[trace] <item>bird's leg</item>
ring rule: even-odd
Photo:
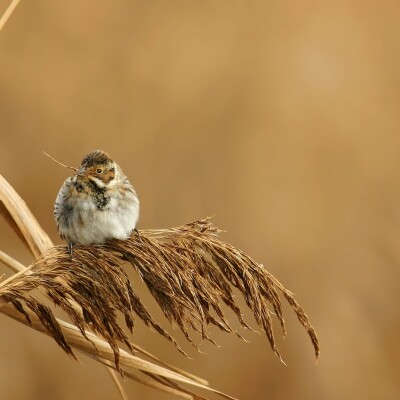
[[[72,260],[73,250],[73,246],[74,246],[73,242],[69,241],[68,244],[68,250],[70,257],[71,262]]]
[[[141,240],[141,236],[139,230],[135,227],[133,230],[137,235],[140,240]]]

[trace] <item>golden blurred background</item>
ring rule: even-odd
[[[43,155],[43,149],[66,164],[77,166],[85,153],[98,148],[108,151],[134,183],[141,200],[140,228],[171,227],[213,214],[216,225],[228,231],[222,237],[247,252],[267,267],[284,285],[296,293],[320,336],[321,358],[316,366],[308,337],[287,306],[288,337],[278,342],[287,368],[273,355],[264,336],[244,332],[250,344],[215,331],[215,337],[221,348],[204,345],[202,355],[180,340],[194,360],[186,360],[165,340],[138,323],[133,341],[169,362],[209,380],[213,386],[241,399],[400,399],[400,313],[400,254],[397,242],[400,231],[400,110],[400,3],[395,1],[365,2],[350,0],[338,2],[226,0],[68,1],[22,1],[0,35],[0,173],[15,187],[53,240],[60,244],[52,214],[54,199],[68,172]],[[118,394],[104,367],[82,356],[80,364],[68,359],[52,340],[0,315],[0,377],[1,399],[117,399]],[[0,248],[26,264],[33,260],[3,220],[0,224]],[[132,399],[174,399],[169,396],[127,380],[125,386]],[[139,289],[153,313],[169,327],[143,287]],[[10,0],[0,0],[1,14]],[[2,266],[0,272],[9,275],[10,271]],[[256,327],[247,310],[248,320]]]

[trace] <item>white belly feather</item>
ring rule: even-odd
[[[94,201],[90,196],[71,196],[71,192],[73,183],[70,177],[64,184],[57,197],[55,207],[55,215],[60,235],[67,240],[73,243],[86,244],[99,244],[103,243],[108,239],[114,238],[123,240],[127,239],[135,228],[139,217],[139,201],[134,191],[126,191],[123,196],[110,196],[110,200],[104,209],[99,210]]]

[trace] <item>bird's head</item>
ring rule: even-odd
[[[80,167],[76,173],[78,180],[88,180],[93,182],[96,186],[100,188],[104,188],[112,185],[115,181],[118,176],[118,167],[116,163],[108,156],[108,154],[100,150],[95,150],[84,157],[81,163]]]

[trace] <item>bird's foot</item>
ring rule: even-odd
[[[68,242],[67,249],[68,247],[68,252],[70,256],[70,261],[72,261],[73,251],[73,246],[74,246],[73,242]]]
[[[133,229],[133,230],[137,235],[137,236],[141,241],[141,236],[139,230],[136,228]]]

